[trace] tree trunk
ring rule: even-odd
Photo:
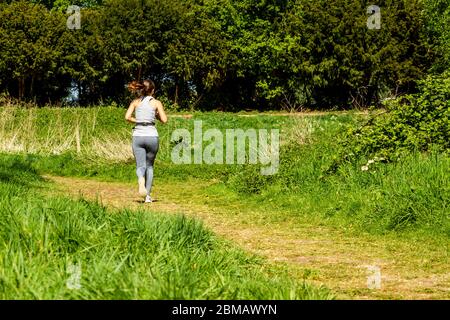
[[[79,81],[77,81],[77,88],[78,92],[77,101],[79,104],[82,98],[82,89],[81,82]]]
[[[179,86],[180,85],[176,84],[175,92],[174,103],[176,106],[178,103],[178,98]]]
[[[29,90],[30,94],[30,97],[33,97],[34,91],[33,93],[34,89],[33,91],[34,87],[33,89],[34,86],[35,76],[34,74],[31,79],[30,88],[30,92]]]
[[[141,81],[142,71],[142,66],[139,66],[138,71],[138,77],[137,81]]]
[[[24,77],[20,77],[18,81],[18,95],[20,100],[24,97],[25,91],[25,79]]]

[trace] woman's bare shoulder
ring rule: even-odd
[[[140,103],[140,99],[138,98],[134,98],[136,99],[132,100],[131,104],[135,106],[139,105]]]
[[[159,106],[163,106],[162,105],[161,101],[155,98],[153,98],[152,100],[152,104],[153,103],[155,107]]]

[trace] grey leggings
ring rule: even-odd
[[[145,184],[148,196],[151,191],[153,180],[153,166],[155,158],[159,148],[159,138],[156,136],[133,136],[132,141],[132,146],[133,152],[136,162],[136,172],[138,179],[144,177],[145,177]]]

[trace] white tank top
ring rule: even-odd
[[[155,123],[156,119],[156,110],[150,105],[150,101],[154,99],[154,98],[150,96],[145,96],[147,97],[143,97],[140,103],[135,110],[135,117],[137,123]],[[145,126],[137,124],[133,129],[133,136],[159,136],[155,125],[147,125]]]

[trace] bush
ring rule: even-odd
[[[419,93],[406,96],[384,102],[386,108],[383,112],[374,114],[359,128],[350,128],[341,141],[344,155],[337,161],[348,160],[354,161],[364,157],[377,158],[388,161],[393,161],[412,151],[427,152],[434,150],[441,152],[448,152],[450,147],[449,113],[450,109],[450,72],[437,76],[429,76],[424,80],[418,82],[419,88]]]

